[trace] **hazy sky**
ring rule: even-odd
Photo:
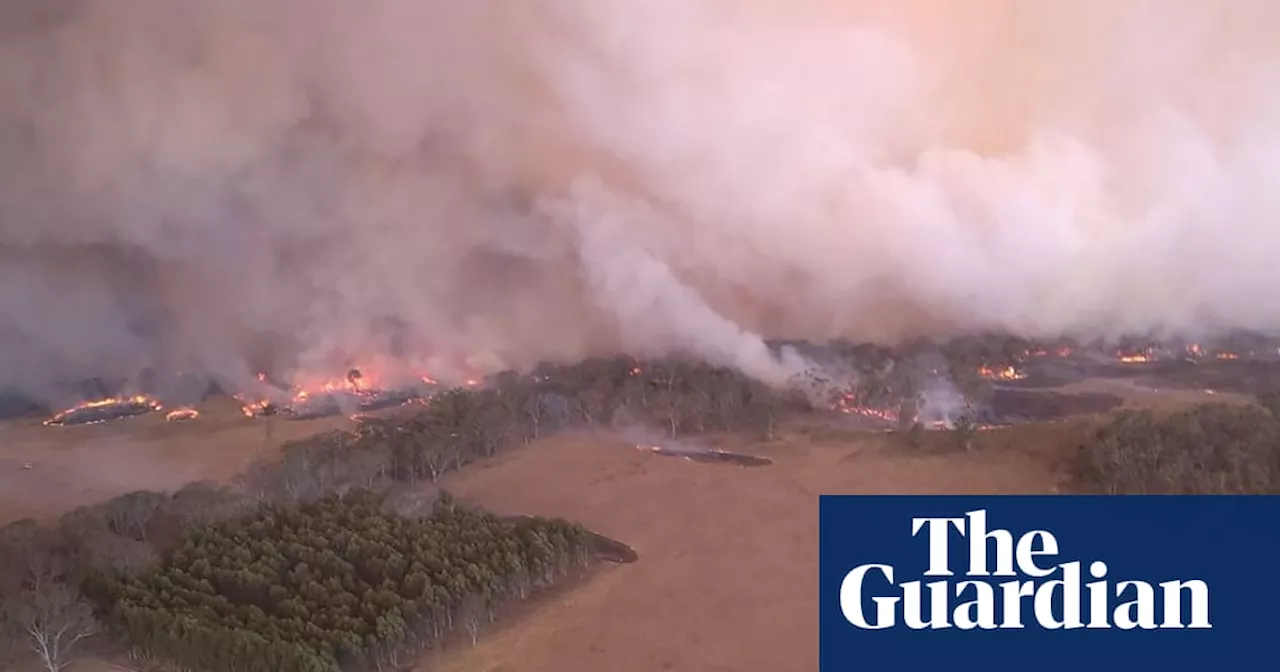
[[[1280,327],[1269,298],[1280,292],[1280,40],[1280,4],[1263,0],[866,0],[470,0],[222,0],[218,2],[9,0],[0,7],[0,326],[0,381],[40,392],[53,381],[163,367],[246,381],[260,367],[285,373],[342,370],[354,363],[391,370],[488,367],[599,350],[688,348],[767,377],[777,369],[757,336],[891,338],[910,334],[996,328],[1030,336],[1166,328]]]

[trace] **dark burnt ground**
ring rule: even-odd
[[[1209,389],[1217,391],[1256,395],[1267,392],[1280,391],[1280,359],[1241,359],[1232,360],[1204,359],[1197,360],[1181,359],[1158,360],[1146,363],[1101,363],[1078,367],[1078,379],[1093,378],[1127,379],[1149,389]]]
[[[1165,370],[1190,365],[1186,362],[1174,360],[1145,363],[1124,363],[1117,360],[1097,358],[1085,358],[1081,357],[1043,364],[1054,377],[1066,383],[1072,383],[1094,378],[1133,378],[1145,376],[1158,375]]]
[[[420,398],[420,392],[409,390],[376,390],[360,396],[359,411],[369,412],[398,407]]]
[[[354,411],[367,413],[399,407],[421,398],[422,394],[415,390],[375,390],[357,394],[335,393],[319,395],[286,406],[281,409],[281,414],[291,420],[310,420],[335,416]]]
[[[763,457],[716,450],[705,452],[681,453],[669,453],[662,451],[658,454],[672,454],[684,457],[694,462],[707,463],[728,464],[745,467],[760,467],[774,464],[771,459]]]
[[[1145,374],[1158,385],[1174,386],[1249,394],[1257,394],[1280,391],[1280,360],[1219,360],[1197,363],[1155,363]]]
[[[292,420],[307,420],[324,418],[338,415],[342,413],[342,407],[338,399],[332,395],[324,395],[297,402],[281,408],[281,415]]]
[[[677,457],[684,458],[694,462],[713,464],[727,464],[745,467],[761,467],[773,464],[771,459],[764,457],[729,452],[715,449],[701,450],[679,450],[656,446],[637,446],[658,456]]]
[[[1075,416],[1102,414],[1119,409],[1125,401],[1118,395],[1090,392],[1069,394],[1065,393],[1001,388],[995,390],[988,409],[979,414],[982,421],[991,423],[1038,422],[1063,419]]]
[[[1143,363],[1125,363],[1098,358],[1079,357],[1066,359],[1033,359],[1023,363],[1019,369],[1026,377],[1019,380],[994,382],[995,390],[1047,390],[1090,379],[1106,378],[1130,380],[1141,386],[1155,390],[1204,389],[1245,394],[1257,394],[1280,391],[1280,360],[1243,358],[1234,360],[1172,358]]]
[[[46,424],[53,426],[64,426],[92,424],[142,415],[156,411],[156,407],[150,403],[128,400],[108,404],[82,407],[62,412],[47,420]]]
[[[589,530],[592,540],[592,552],[600,561],[618,564],[629,564],[640,560],[638,555],[629,545]]]
[[[1018,369],[1026,377],[1016,380],[1001,380],[994,383],[997,388],[1006,389],[1050,389],[1063,386],[1086,379],[1091,375],[1092,366],[1086,363],[1060,359],[1037,359],[1022,364]]]

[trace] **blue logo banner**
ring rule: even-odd
[[[1280,497],[1242,496],[822,496],[820,504],[820,665],[823,672],[862,669],[925,670],[977,668],[996,670],[1196,670],[1232,668],[1251,660],[1269,660],[1280,622],[1280,584],[1273,575],[1280,560]]]

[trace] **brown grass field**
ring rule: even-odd
[[[328,429],[353,424],[344,418],[303,421],[272,420],[271,441],[267,440],[265,420],[244,417],[234,399],[214,398],[202,405],[199,419],[167,423],[162,412],[98,424],[57,427],[43,427],[39,418],[0,422],[0,525],[23,518],[46,519],[135,490],[174,490],[191,481],[231,479],[255,459],[275,456],[281,443]]]
[[[979,433],[977,450],[966,453],[948,449],[945,434],[929,434],[930,445],[913,450],[893,436],[794,424],[783,427],[775,441],[764,443],[737,436],[709,439],[720,448],[773,458],[773,465],[756,468],[700,463],[642,452],[608,435],[565,435],[512,451],[447,477],[443,485],[461,498],[500,512],[565,517],[633,546],[641,558],[635,564],[606,566],[589,580],[546,597],[492,627],[474,648],[467,642],[421,660],[415,669],[448,672],[587,672],[669,670],[679,671],[774,672],[817,668],[817,606],[818,496],[822,494],[1009,494],[1058,492],[1064,485],[1067,461],[1084,436],[1088,421],[1031,424]],[[24,517],[51,518],[72,509],[136,489],[176,489],[188,481],[228,479],[257,458],[275,455],[282,441],[349,424],[350,420],[276,421],[268,443],[263,420],[245,419],[228,400],[207,404],[200,419],[167,424],[159,414],[91,426],[49,428],[34,420],[0,424],[0,524]],[[1176,399],[1134,391],[1125,395],[1131,407],[1168,407],[1194,402],[1235,400],[1231,396],[1179,391]],[[99,660],[79,660],[71,671],[123,669]],[[1105,392],[1120,393],[1122,384],[1100,384]]]

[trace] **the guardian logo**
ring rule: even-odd
[[[1210,629],[1208,584],[1199,579],[1162,581],[1155,586],[1143,580],[1109,581],[1107,564],[1102,560],[1060,562],[1058,540],[1046,530],[1031,530],[1017,537],[1005,529],[988,529],[986,510],[973,510],[960,517],[912,518],[910,536],[925,536],[928,544],[928,568],[923,577],[940,577],[931,581],[912,580],[899,583],[901,577],[891,564],[863,564],[846,573],[840,586],[839,605],[846,620],[859,629],[880,630],[903,626],[915,630],[953,628],[964,630],[1019,629],[1036,625],[1045,629]],[[968,540],[967,566],[958,580],[949,560],[952,540]]]

